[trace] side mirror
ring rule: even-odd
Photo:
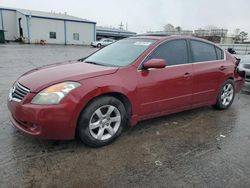
[[[146,69],[154,68],[158,69],[165,68],[167,64],[167,62],[163,59],[150,59],[150,60],[144,63],[143,68]]]

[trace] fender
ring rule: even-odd
[[[127,97],[131,105],[132,116],[131,120],[137,112],[137,109],[134,104],[135,98],[132,96],[135,96],[134,91],[130,91],[123,87],[115,85],[111,86],[103,86],[103,87],[95,85],[92,85],[92,87],[87,87],[85,82],[84,84],[86,87],[87,88],[89,88],[87,92],[86,90],[80,95],[82,96],[76,96],[82,99],[78,100],[80,101],[77,106],[75,110],[72,124],[74,126],[74,130],[75,129],[77,125],[78,119],[83,109],[95,99],[96,97],[104,95],[111,93],[118,93],[123,95]],[[91,85],[90,82],[87,85],[89,86]],[[135,124],[133,123],[132,123],[133,125]]]

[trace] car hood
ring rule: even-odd
[[[62,82],[67,81],[79,81],[85,79],[94,77],[104,75],[115,73],[118,69],[117,67],[109,67],[91,64],[86,63],[77,61],[71,61],[69,62],[59,63],[33,69],[33,70],[27,72],[21,76],[18,80],[19,83],[26,87],[30,89],[30,91],[35,93],[40,91],[51,85]]]

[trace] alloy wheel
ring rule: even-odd
[[[234,88],[231,83],[226,84],[223,88],[223,91],[221,97],[222,103],[224,106],[228,106],[231,102],[234,96]]]
[[[121,115],[119,111],[115,106],[111,105],[105,105],[100,107],[92,114],[92,115],[89,122],[89,130],[92,136],[93,137],[98,140],[105,140],[109,139],[115,135],[119,128],[121,124]]]

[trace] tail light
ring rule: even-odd
[[[241,59],[240,58],[236,58],[235,56],[236,61],[235,63],[237,67],[238,66],[239,66]]]

